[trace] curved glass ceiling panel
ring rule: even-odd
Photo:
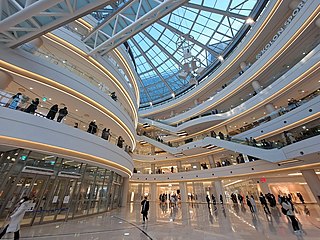
[[[253,10],[258,4],[258,0],[191,0],[185,4],[134,36],[128,42],[135,57],[137,67],[137,71],[140,76],[139,86],[141,90],[140,97],[140,101],[141,105],[155,104],[166,99],[171,98],[187,89],[190,85],[190,79],[198,76],[197,70],[200,67],[206,68],[216,61],[218,56],[226,54],[225,50],[237,39],[237,34],[244,24],[247,18],[251,15]]]

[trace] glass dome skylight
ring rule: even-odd
[[[246,20],[249,17],[255,18],[260,11],[266,1],[250,0],[191,0],[174,11],[134,36],[128,42],[135,59],[137,70],[141,80],[139,83],[141,100],[141,106],[144,106],[162,101],[175,96],[188,88],[196,75],[193,68],[187,70],[185,64],[188,60],[192,67],[191,61],[199,69],[205,69],[218,59],[220,55],[224,56],[229,48],[239,37],[239,32],[246,24]],[[191,73],[181,77],[181,72],[188,72]],[[190,57],[186,60],[186,49]]]

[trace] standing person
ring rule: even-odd
[[[252,194],[250,197],[250,201],[253,208],[254,212],[257,212],[257,209],[255,200]]]
[[[110,135],[110,129],[107,130],[105,127],[102,132],[102,133],[101,137],[106,140],[108,140]]]
[[[300,200],[302,204],[306,204],[305,203],[304,199],[301,193],[299,192],[298,191],[297,195]]]
[[[261,204],[262,205],[264,210],[266,214],[271,214],[271,213],[268,206],[267,201],[265,197],[261,191],[259,199]]]
[[[10,221],[8,225],[4,228],[0,234],[0,239],[7,233],[14,233],[14,240],[18,240],[20,237],[20,224],[23,219],[24,216],[29,207],[30,199],[27,197],[23,197],[19,202],[17,206],[13,212],[10,216]]]
[[[46,117],[48,119],[53,120],[55,118],[56,114],[58,111],[58,105],[56,104],[52,106],[49,111]]]
[[[37,107],[39,104],[40,103],[39,98],[35,98],[35,100],[32,100],[31,104],[25,109],[25,112],[32,114],[34,114],[37,109]]]
[[[248,196],[246,196],[246,200],[248,207],[249,207],[251,212],[253,213],[254,211],[254,209]]]
[[[96,121],[91,121],[89,124],[89,126],[87,132],[93,134],[95,134],[97,131],[97,126],[95,122]]]
[[[216,199],[214,195],[212,194],[211,196],[213,205],[216,206]]]
[[[209,210],[210,208],[210,199],[208,194],[206,195],[206,199],[208,206]]]
[[[301,232],[298,221],[297,220],[295,216],[294,211],[293,204],[287,199],[289,198],[283,197],[282,200],[282,212],[286,214],[285,215],[289,217],[291,221],[294,232],[297,233]]]
[[[142,208],[141,213],[143,216],[143,223],[145,223],[145,220],[148,220],[149,203],[149,201],[147,200],[147,196],[145,196],[143,201],[141,203]]]
[[[221,132],[219,132],[218,135],[221,140],[224,140],[224,134]]]
[[[124,140],[120,135],[118,138],[117,146],[121,148],[123,147]]]
[[[57,122],[61,122],[64,117],[67,116],[68,113],[67,108],[68,107],[65,107],[61,109],[60,108],[59,113],[57,118]]]
[[[223,203],[223,197],[221,193],[220,195],[220,201],[222,205]]]
[[[21,93],[17,93],[16,95],[12,96],[12,100],[9,106],[10,109],[16,109],[21,99],[20,98],[21,94],[22,95]]]

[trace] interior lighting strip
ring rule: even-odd
[[[53,80],[21,68],[1,60],[0,61],[0,69],[10,73],[30,80],[54,89],[70,96],[84,103],[97,110],[103,114],[109,117],[122,129],[127,133],[132,143],[133,149],[136,147],[136,142],[135,138],[133,134],[127,126],[114,114],[102,105],[98,103],[90,98],[78,92],[73,89],[61,84],[56,82]]]
[[[94,162],[105,165],[105,166],[109,166],[118,170],[124,173],[129,176],[132,176],[132,171],[129,169],[119,164],[107,159],[99,157],[89,154],[80,152],[73,150],[60,147],[32,141],[5,136],[0,136],[0,140],[3,144],[7,146],[11,146],[21,148],[26,148],[32,150],[44,152],[55,155],[58,154],[63,157],[80,159],[86,162]]]
[[[138,118],[137,111],[133,102],[129,94],[118,80],[101,64],[93,58],[78,48],[66,41],[50,33],[49,33],[44,36],[43,37],[67,49],[83,59],[95,67],[106,76],[112,80],[117,86],[118,88],[122,93],[128,102],[131,109],[134,115],[134,120],[136,125],[137,124]]]
[[[187,101],[198,94],[200,92],[208,87],[211,83],[215,81],[219,78],[233,66],[240,58],[245,53],[246,53],[251,46],[256,40],[261,33],[268,24],[277,11],[283,1],[284,0],[278,0],[274,5],[274,6],[265,20],[255,34],[249,41],[247,45],[243,47],[243,49],[228,65],[224,67],[222,71],[221,71],[213,78],[209,81],[203,86],[192,94],[181,101],[174,103],[170,102],[169,106],[165,107],[161,107],[159,110],[155,110],[150,113],[140,114],[140,117],[142,117],[155,114],[159,112],[162,112],[166,110],[170,109]]]

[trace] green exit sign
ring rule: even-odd
[[[19,158],[23,161],[27,160],[27,155],[23,155]]]
[[[45,98],[44,96],[42,99],[43,102],[46,102],[47,100],[46,96]]]

